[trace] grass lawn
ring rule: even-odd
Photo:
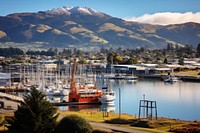
[[[103,123],[112,124],[112,126],[122,127],[130,129],[133,129],[145,131],[157,133],[162,133],[167,132],[171,130],[171,131],[179,133],[190,132],[200,132],[200,122],[194,122],[178,120],[165,118],[159,118],[156,120],[140,120],[139,122],[136,116],[134,116],[126,114],[121,114],[119,119],[119,114],[111,113],[109,113],[107,117],[103,117],[103,113],[96,110],[92,110],[72,111],[59,111],[61,110],[58,111],[59,115],[57,122],[58,122],[64,117],[68,115],[75,114],[84,118],[88,121],[91,122],[96,122]],[[103,128],[97,126],[93,126],[94,129],[102,132],[103,133],[107,133],[112,132],[111,130],[107,129],[101,129]],[[0,127],[0,133],[2,132],[2,133],[6,132],[5,128],[2,124]],[[0,116],[2,121],[4,120],[4,116],[6,116],[6,114]]]
[[[60,115],[59,119],[67,115],[74,114],[78,115],[85,118],[87,120],[92,122],[96,122],[107,123],[111,124],[115,126],[121,126],[138,130],[142,130],[144,131],[160,133],[167,132],[171,130],[172,131],[180,132],[180,133],[184,131],[199,131],[200,133],[200,122],[193,122],[180,120],[164,118],[159,118],[156,120],[144,120],[138,121],[138,119],[134,116],[126,114],[121,114],[121,116],[119,119],[119,114],[109,113],[108,117],[103,117],[103,113],[102,112],[94,111],[82,110],[84,111],[76,111],[78,112],[72,111],[59,111]],[[97,128],[98,130],[98,127],[94,127]]]

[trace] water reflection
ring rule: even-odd
[[[116,107],[115,106],[114,104],[109,105],[105,104],[102,104],[100,107],[100,111],[103,112],[115,112]]]
[[[88,104],[84,105],[75,105],[63,106],[59,106],[58,109],[64,111],[78,111],[82,110],[91,111],[106,112],[115,112],[115,108],[116,108],[114,104],[110,105],[104,104],[100,105],[96,104],[98,105],[91,105]]]

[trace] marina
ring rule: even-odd
[[[193,0],[188,1],[174,0],[173,2],[161,0],[153,1],[133,1],[129,0],[125,1],[98,1],[84,0],[69,1],[65,0],[57,1],[40,0],[30,1],[17,1],[2,0],[0,5],[1,9],[0,32],[0,132],[17,132],[54,133],[71,132],[82,133],[86,132],[91,133],[104,133],[119,132],[132,133],[161,132],[170,132],[177,133],[196,132],[200,133],[200,13],[199,6],[200,2]]]
[[[196,82],[187,82],[195,77],[176,76],[180,79],[178,82],[163,82],[163,75],[139,75],[133,79],[126,79],[118,75],[117,79],[113,78],[108,78],[108,76],[112,77],[118,74],[111,74],[107,73],[107,75],[94,74],[89,68],[88,72],[82,65],[76,66],[77,70],[73,72],[72,65],[66,67],[64,70],[60,71],[43,64],[38,65],[23,66],[20,70],[22,75],[19,76],[19,85],[14,85],[17,87],[9,87],[10,83],[7,82],[15,80],[13,79],[6,81],[7,88],[1,89],[1,91],[11,94],[17,94],[21,96],[25,93],[30,90],[31,85],[33,85],[43,92],[47,94],[49,101],[60,109],[64,110],[73,109],[73,110],[80,109],[91,109],[95,108],[100,111],[103,110],[103,111],[107,110],[116,113],[123,113],[130,114],[134,116],[139,116],[139,104],[140,100],[156,101],[157,105],[157,113],[158,117],[164,117],[178,119],[189,120],[193,121],[196,120],[200,120],[200,116],[198,112],[200,111],[200,99],[199,97],[200,91],[198,79],[198,76]],[[106,81],[106,87],[112,90],[113,97],[107,97],[108,95],[100,100],[103,95],[103,89],[105,86]],[[104,105],[106,103],[105,99],[111,100],[112,105]],[[65,95],[59,95],[64,90],[66,91]],[[71,77],[74,72],[74,79]],[[183,81],[184,77],[189,78]]]
[[[162,81],[153,79],[141,79],[136,82],[132,82],[115,80],[110,80],[110,84],[109,87],[113,89],[115,93],[115,100],[113,105],[105,105],[101,106],[101,104],[94,105],[87,105],[87,109],[91,109],[96,108],[96,110],[102,111],[103,108],[104,112],[107,107],[109,111],[116,113],[120,113],[130,114],[134,116],[139,116],[139,106],[140,100],[156,101],[157,105],[157,116],[160,117],[185,120],[193,121],[197,120],[198,122],[200,119],[200,113],[199,115],[200,107],[200,96],[199,98],[200,90],[200,84],[195,82],[186,82],[182,81],[176,82],[172,84],[167,84]],[[60,105],[58,109],[65,110],[70,110],[69,106]],[[84,109],[80,107],[81,105],[74,105],[74,109]],[[121,98],[119,92],[119,87],[121,92]],[[141,117],[144,115],[141,111]],[[99,88],[101,86],[99,83]],[[100,83],[101,81],[97,80]]]

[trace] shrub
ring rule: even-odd
[[[90,124],[83,118],[76,115],[70,115],[68,116],[67,116],[62,119],[61,120],[58,125],[57,125],[55,129],[55,133],[92,133],[93,130]]]

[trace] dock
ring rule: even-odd
[[[17,110],[19,104],[20,106],[20,101],[23,101],[23,99],[24,98],[13,95],[0,92],[0,114],[12,113],[16,110]]]
[[[58,103],[52,103],[53,106],[59,106],[72,105],[95,105],[96,104],[97,105],[101,105],[101,102],[88,102],[90,103],[86,102],[60,102]]]
[[[139,78],[146,79],[159,80],[163,80],[164,75],[138,75]]]
[[[8,100],[15,101],[23,101],[23,98],[21,97],[9,94],[0,92],[0,97]]]
[[[188,76],[182,76],[179,78],[183,81],[194,82],[200,82],[200,77]]]

